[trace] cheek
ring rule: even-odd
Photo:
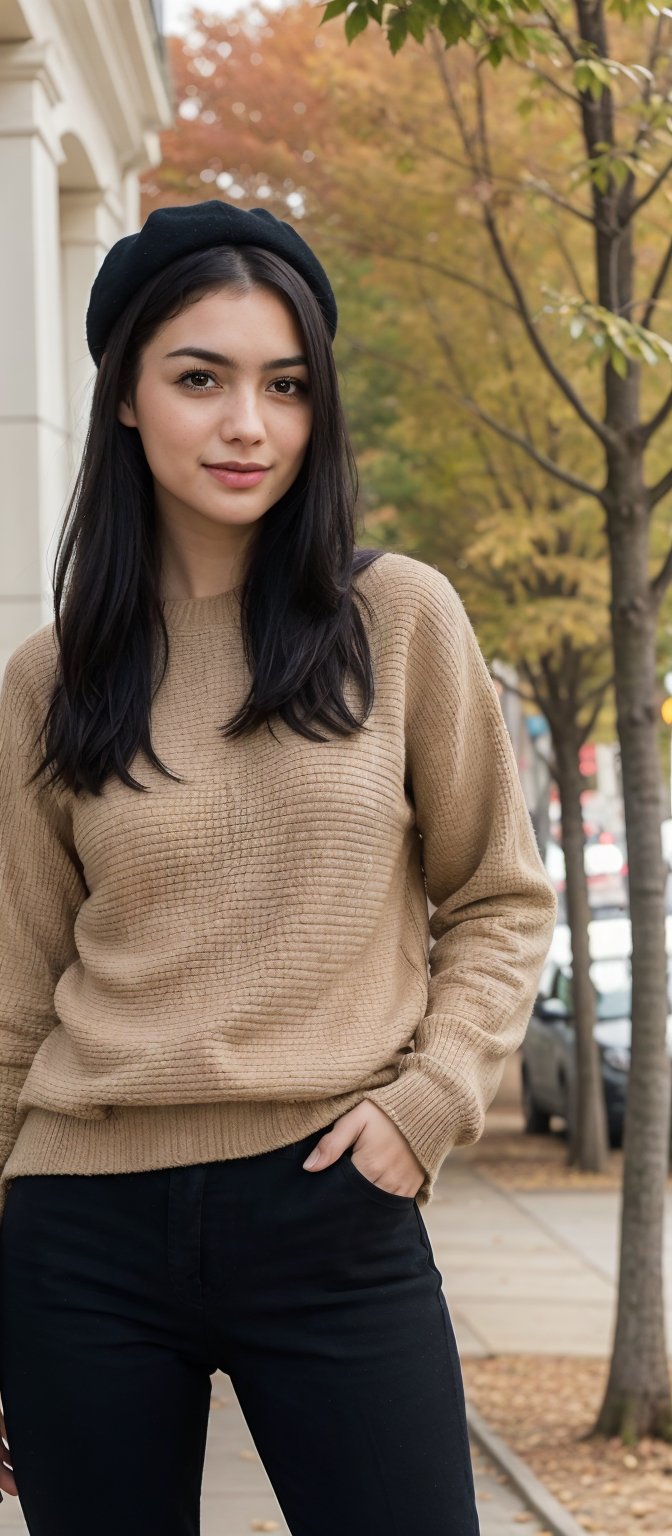
[[[146,455],[153,468],[152,460],[176,463],[184,453],[192,450],[202,444],[204,427],[202,411],[200,420],[197,411],[185,409],[183,402],[171,400],[161,402],[161,407],[147,413],[144,428],[141,422],[141,432]]]

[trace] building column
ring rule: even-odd
[[[0,46],[0,176],[5,214],[0,252],[0,327],[3,338],[3,365],[0,375],[0,454],[3,466],[4,513],[0,521],[0,668],[21,638],[53,617],[50,570],[67,487],[67,432],[62,324],[58,173],[63,154],[53,126],[54,111],[62,97],[57,60],[53,46],[30,42]]]
[[[61,192],[60,217],[68,442],[67,449],[69,490],[71,490],[80,464],[88,423],[96,368],[87,346],[85,321],[91,287],[106,253],[122,232],[120,197],[102,190],[75,191],[64,188]]]

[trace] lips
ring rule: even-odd
[[[265,465],[254,469],[248,465],[243,470],[223,466],[204,466],[213,479],[217,480],[220,484],[233,489],[248,489],[260,483],[268,471]]]

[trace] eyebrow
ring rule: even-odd
[[[195,347],[187,347],[170,352],[165,355],[166,359],[180,356],[196,358],[236,370],[241,366],[233,359],[219,353]],[[260,365],[260,372],[271,371],[278,368],[303,365],[307,366],[307,360],[302,354],[291,357],[281,358],[265,362]]]

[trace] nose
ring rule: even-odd
[[[253,443],[265,439],[265,428],[256,385],[252,383],[247,384],[242,382],[232,386],[223,399],[220,423],[220,435],[223,441],[238,440]]]

